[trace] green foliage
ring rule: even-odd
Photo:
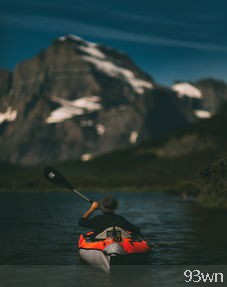
[[[200,177],[200,187],[199,200],[207,205],[217,206],[219,207],[223,207],[227,205],[227,158],[225,157],[224,157],[213,163],[207,165],[202,168],[199,173]]]

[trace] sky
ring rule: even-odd
[[[5,68],[11,70],[19,63],[34,56],[41,50],[50,46],[53,40],[63,35],[74,34],[91,41],[104,44],[125,52],[130,56],[139,67],[151,75],[155,81],[161,84],[170,86],[176,81],[193,81],[207,77],[213,77],[227,81],[227,0],[221,0],[145,0],[120,0],[57,0],[19,0],[0,0],[0,7],[0,69]]]

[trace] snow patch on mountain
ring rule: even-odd
[[[87,46],[80,46],[79,49],[84,52],[90,55],[90,56],[98,58],[103,59],[106,57],[104,53],[103,53],[99,50],[97,45],[93,43],[88,43]]]
[[[172,86],[172,90],[173,90],[177,93],[180,98],[185,96],[193,98],[201,99],[202,98],[202,94],[201,91],[191,84],[186,82],[182,82],[184,83],[179,83]]]
[[[85,97],[72,101],[66,100],[58,97],[54,97],[53,96],[52,101],[60,104],[62,106],[61,107],[51,112],[50,116],[46,119],[46,123],[50,124],[55,123],[59,123],[71,118],[75,116],[77,116],[81,115],[98,111],[103,107],[100,103],[101,98],[97,96],[91,96],[89,97]]]
[[[210,118],[212,116],[211,112],[203,110],[195,110],[194,113],[198,118],[205,118],[203,119],[207,118]]]
[[[134,131],[132,132],[131,132],[129,140],[131,144],[135,144],[137,140],[138,136],[138,132]]]
[[[84,154],[81,156],[81,160],[84,161],[88,161],[92,159],[93,157],[93,155],[91,154]]]
[[[106,57],[104,53],[101,52],[96,43],[90,42],[79,37],[75,35],[69,35],[67,36],[63,36],[59,38],[59,41],[64,42],[65,40],[70,39],[77,42],[78,43],[80,43],[79,47],[78,45],[79,50],[80,50],[91,56],[102,59]]]
[[[96,66],[96,68],[112,77],[122,78],[123,77],[134,90],[135,92],[139,94],[143,94],[144,92],[144,88],[151,89],[153,88],[153,86],[150,82],[137,78],[132,71],[129,70],[116,65],[112,62],[107,60],[100,59],[89,56],[84,56],[83,58],[87,61],[91,63]]]
[[[103,135],[105,133],[105,129],[106,129],[104,125],[100,124],[96,124],[96,130],[98,135]]]
[[[0,113],[0,124],[1,124],[5,121],[11,122],[16,120],[17,116],[17,110],[13,110],[12,107],[8,107],[5,113]]]
[[[58,40],[62,42],[67,41],[65,40],[70,39],[77,42],[86,43],[84,44],[88,43],[92,43],[85,40],[80,37],[73,34],[69,34],[69,35],[59,37]]]

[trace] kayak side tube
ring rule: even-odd
[[[81,235],[80,236],[78,244],[79,252],[81,259],[85,261],[85,262],[106,272],[110,272],[111,265],[115,265],[130,264],[128,265],[137,264],[144,264],[147,260],[151,252],[151,248],[146,241],[142,240],[137,241],[130,238],[124,238],[119,242],[114,241],[112,238],[106,238],[102,240],[97,240],[93,241],[89,239],[89,235],[93,235],[93,232],[88,232],[85,236]]]

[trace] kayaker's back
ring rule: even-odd
[[[130,231],[135,234],[140,234],[140,229],[135,226],[125,219],[124,217],[117,214],[111,213],[104,213],[101,215],[97,215],[91,218],[83,218],[85,217],[80,218],[79,223],[80,226],[89,227],[87,228],[92,228],[94,232],[96,235],[100,233],[110,227],[117,226],[126,230]]]

